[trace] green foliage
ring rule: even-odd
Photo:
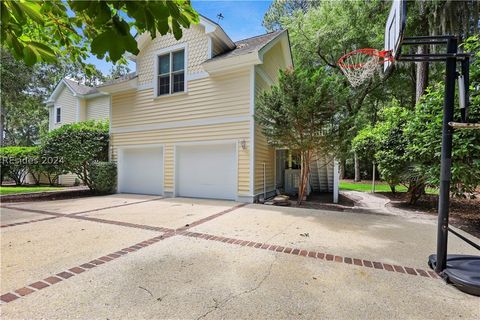
[[[80,123],[68,124],[49,132],[42,144],[42,152],[43,156],[49,159],[59,159],[63,162],[54,164],[55,171],[70,172],[74,173],[91,189],[93,188],[92,181],[88,174],[90,166],[93,161],[104,161],[108,160],[109,126],[108,122],[85,121]]]
[[[99,193],[105,193],[107,194],[116,192],[117,180],[117,168],[116,163],[112,162],[100,162],[94,161],[90,166],[89,170],[90,178],[92,182],[93,190]]]
[[[380,119],[375,127],[368,127],[360,132],[353,141],[354,150],[365,157],[371,156],[373,150],[375,160],[378,164],[382,178],[392,185],[401,183],[408,184],[412,197],[412,203],[423,193],[425,187],[439,187],[444,95],[444,85],[441,81],[428,89],[413,111],[401,107],[396,103],[380,112]],[[463,196],[474,193],[476,189],[480,184],[480,130],[454,130],[453,138],[451,191],[454,195]],[[469,122],[474,123],[480,123],[480,45],[479,36],[468,38],[464,45],[466,51],[472,52],[470,95]],[[454,116],[456,120],[460,121],[460,111],[457,105]]]
[[[391,106],[384,109],[379,114],[380,120],[375,127],[368,126],[360,131],[353,140],[352,145],[353,150],[363,159],[371,159],[375,161],[382,178],[385,181],[395,190],[395,186],[402,182],[404,177],[404,173],[408,164],[408,160],[405,153],[405,148],[408,143],[404,136],[404,129],[411,116],[409,109],[400,107],[396,101],[393,101]]]
[[[37,168],[39,161],[39,151],[38,147],[4,147],[0,148],[1,166],[0,168],[1,172],[1,181],[3,182],[4,177],[7,176],[14,180],[17,186],[25,183],[26,176]]]
[[[70,61],[80,63],[92,53],[101,59],[105,57],[114,62],[120,60],[125,52],[138,54],[137,42],[133,34],[148,32],[154,39],[158,31],[161,35],[172,33],[178,41],[182,36],[182,28],[187,28],[193,23],[198,23],[200,17],[192,7],[189,0],[153,1],[121,1],[117,0],[97,1],[51,1],[47,0],[37,1],[21,0],[23,1],[2,1],[0,5],[1,17],[1,44],[5,46],[14,54],[17,59],[22,60],[28,65],[32,65],[38,62],[55,62],[58,56],[68,57]]]
[[[314,71],[288,70],[280,72],[278,86],[273,86],[270,91],[263,92],[258,98],[255,113],[255,117],[259,124],[270,145],[289,149],[300,154],[302,161],[298,202],[302,202],[308,177],[310,164],[316,152],[320,151],[326,153],[330,152],[334,141],[331,137],[334,128],[333,123],[333,116],[335,112],[332,102],[332,81],[322,67]]]

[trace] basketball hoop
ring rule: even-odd
[[[390,55],[391,51],[384,50],[382,51],[370,48],[361,49],[355,50],[344,55],[338,60],[337,64],[349,81],[353,87],[357,87],[373,76],[378,67],[388,61],[393,61],[393,57]]]

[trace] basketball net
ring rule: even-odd
[[[349,81],[353,87],[357,87],[364,83],[368,79],[372,78],[381,65],[387,61],[393,61],[389,51],[381,51],[369,48],[359,49],[346,54],[339,59],[337,64]]]

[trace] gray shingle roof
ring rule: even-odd
[[[101,87],[115,84],[120,83],[131,80],[137,77],[138,75],[135,73],[137,72],[131,72],[123,76],[110,80],[107,81],[96,87]]]
[[[82,95],[86,95],[96,93],[99,91],[95,88],[80,84],[77,82],[73,80],[66,78],[64,78],[64,80],[71,89],[77,94]]]
[[[212,58],[206,61],[215,61],[219,59],[229,58],[246,54],[257,51],[261,49],[280,34],[286,30],[280,30],[261,35],[245,39],[235,42],[236,48],[230,51],[223,53]]]

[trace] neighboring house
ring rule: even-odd
[[[95,88],[90,87],[80,84],[73,80],[65,78],[60,81],[47,101],[47,105],[49,108],[49,131],[66,124],[84,121],[93,119],[96,120],[102,120],[109,119],[110,105],[110,99],[109,95],[100,92]],[[59,176],[59,184],[66,185],[72,185],[75,181],[76,175],[72,174],[68,174]]]
[[[118,162],[119,177],[118,184],[119,192],[222,199],[252,202],[261,196],[274,194],[279,180],[277,176],[286,172],[276,172],[276,151],[269,146],[254,118],[256,96],[262,91],[277,83],[279,70],[293,66],[288,34],[286,30],[278,31],[239,41],[234,43],[218,24],[201,16],[200,24],[184,30],[182,40],[176,41],[172,35],[158,36],[153,40],[147,33],[138,37],[139,55],[130,57],[136,64],[136,74],[99,87],[99,91],[111,94],[111,159]]]

